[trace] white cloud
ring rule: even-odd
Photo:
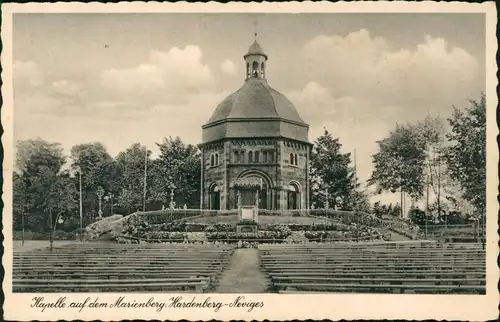
[[[71,98],[79,97],[84,96],[85,92],[82,87],[78,84],[72,81],[64,79],[65,80],[54,81],[51,85],[51,89],[52,93],[60,97]]]
[[[286,96],[293,102],[302,118],[309,122],[315,122],[324,118],[333,116],[335,113],[335,108],[334,99],[328,89],[317,82],[311,81],[305,85],[303,89],[296,91],[289,91]]]
[[[134,101],[149,105],[158,103],[185,102],[188,95],[210,90],[214,82],[210,68],[202,62],[203,55],[201,49],[196,46],[188,46],[183,49],[175,47],[166,52],[155,50],[150,52],[149,60],[133,68],[125,69],[108,69],[101,73],[101,85],[108,91],[107,96]]]
[[[322,35],[315,38],[305,45],[302,54],[306,64],[307,79],[313,79],[330,89],[333,95],[354,97],[366,99],[376,106],[387,105],[399,107],[399,113],[394,114],[395,118],[401,117],[410,110],[413,117],[419,118],[431,111],[450,109],[451,105],[471,97],[476,97],[481,89],[477,87],[478,66],[477,60],[462,48],[450,48],[445,39],[427,36],[414,49],[393,50],[384,38],[371,36],[367,30],[363,29],[343,37]]]
[[[42,85],[44,81],[44,78],[41,70],[36,62],[30,61],[14,61],[13,68],[14,90],[21,90],[27,87],[38,87]]]
[[[237,71],[237,67],[235,63],[233,61],[229,60],[225,60],[222,64],[221,62],[221,70],[224,74],[232,76],[236,75]]]
[[[370,101],[360,97],[342,96],[335,97],[329,87],[314,81],[310,81],[302,89],[285,93],[294,104],[302,117],[310,125],[309,136],[311,141],[324,134],[324,127],[331,133],[333,137],[339,138],[344,153],[353,153],[355,148],[357,153],[357,164],[358,176],[362,182],[366,182],[372,172],[372,162],[371,155],[377,151],[377,141],[385,137],[394,124],[386,121],[387,116],[392,115],[394,107],[388,106],[374,106]]]

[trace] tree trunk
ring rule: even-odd
[[[22,214],[22,246],[24,246],[25,242],[25,228],[24,215],[24,211]]]
[[[482,245],[483,251],[485,248],[485,214],[484,205],[481,210],[481,233]]]
[[[403,216],[403,189],[401,186],[401,192],[400,192],[401,194],[400,199],[401,197],[400,208],[400,217],[402,220]]]
[[[356,241],[359,242],[359,224],[360,226],[359,215],[360,215],[359,212],[356,211],[355,213],[357,222],[356,225]]]
[[[49,243],[49,248],[52,252],[53,246],[53,234],[52,215],[52,211],[49,207],[49,223],[50,229]]]

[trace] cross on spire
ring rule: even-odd
[[[254,24],[254,33],[255,41],[256,41],[258,33],[257,30],[258,25],[258,21],[254,21],[253,26]]]

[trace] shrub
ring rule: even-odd
[[[326,238],[327,234],[325,231],[308,231],[304,232],[304,235],[308,240],[313,241],[318,241],[322,239]]]
[[[253,241],[261,243],[272,242],[278,242],[283,241],[284,237],[280,232],[272,231],[260,231],[256,233],[247,233],[225,232],[221,232],[207,233],[207,237],[209,241],[217,241],[215,240],[223,241],[228,240],[233,243],[239,241]]]
[[[255,220],[250,219],[243,219],[238,222],[238,225],[243,225],[254,226],[258,224],[254,221]]]
[[[207,225],[204,230],[206,233],[221,232],[230,232],[235,231],[235,227],[233,225],[229,224],[221,223],[216,223],[218,224],[211,225]]]
[[[187,223],[185,229],[186,232],[204,232],[204,231],[208,225],[209,224],[201,223]]]
[[[140,238],[146,239],[167,240],[173,239],[174,240],[182,240],[187,239],[188,235],[187,233],[183,232],[170,232],[161,231],[157,232],[150,232],[146,233],[141,236],[137,236]]]
[[[305,237],[304,232],[293,231],[287,238],[286,237],[285,243],[293,244],[294,243],[304,243],[310,241]]]
[[[417,225],[425,225],[426,219],[426,215],[425,211],[421,210],[418,208],[411,208],[409,211],[408,215],[411,222]]]
[[[274,238],[278,238],[283,239],[288,237],[292,232],[288,225],[282,224],[276,224],[269,227],[269,231],[275,232],[276,237]]]

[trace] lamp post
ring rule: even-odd
[[[98,213],[99,219],[102,219],[102,211],[101,207],[102,203],[102,198],[104,194],[104,190],[100,185],[97,190],[97,194],[99,201],[99,211]]]
[[[113,213],[113,199],[114,195],[111,193],[109,193],[108,198],[108,199],[110,202],[110,214],[112,217]]]
[[[24,210],[22,213],[22,246],[24,246],[25,242],[25,225]]]
[[[80,224],[80,241],[83,241],[83,211],[82,192],[82,181],[81,168],[78,169],[79,179],[79,206]]]
[[[54,222],[54,224],[52,227],[52,210],[53,209],[49,208],[49,217],[51,229],[49,243],[50,241],[50,251],[54,250],[53,249],[53,244],[56,228],[58,223],[60,224],[64,223],[64,220],[60,213],[57,216]]]
[[[425,222],[424,221],[425,227],[425,237],[427,240],[428,232],[428,226],[429,208],[429,175],[427,175],[426,178],[426,209],[424,214]]]
[[[147,187],[147,174],[148,168],[147,170],[148,156],[148,151],[146,147],[145,148],[144,169],[144,176],[143,195],[143,212],[147,211],[146,210],[146,205]]]
[[[175,207],[174,196],[174,192],[175,188],[176,188],[174,184],[170,184],[170,190],[171,188],[170,197],[170,205],[169,203],[170,209],[174,209]]]
[[[329,209],[329,197],[330,197],[328,189],[329,188],[325,188],[325,200],[324,207],[326,209],[324,210]]]

